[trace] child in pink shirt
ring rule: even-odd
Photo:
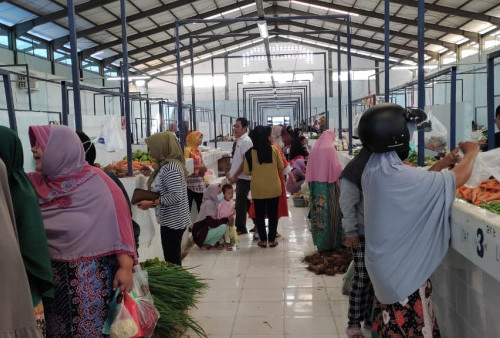
[[[229,221],[226,233],[224,234],[224,238],[226,246],[226,251],[232,251],[232,248],[230,234],[230,229],[234,224],[235,207],[235,203],[233,199],[233,188],[231,184],[227,184],[222,187],[223,198],[218,204],[218,219],[224,218],[228,217]]]

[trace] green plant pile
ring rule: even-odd
[[[160,317],[156,327],[154,337],[178,337],[184,334],[187,329],[190,329],[201,337],[207,337],[204,331],[186,311],[191,308],[195,307],[197,299],[208,286],[204,281],[184,268],[179,266],[162,261],[157,258],[145,261],[142,265],[143,269],[147,271],[148,275],[149,288],[154,300],[154,304],[160,314]]]
[[[405,161],[406,162],[413,164],[413,165],[418,166],[418,154],[417,152],[413,152]],[[437,162],[439,160],[434,157],[432,157],[425,155],[424,157],[424,161],[426,166],[431,166]]]
[[[142,162],[154,162],[154,161],[149,152],[145,151],[142,151],[139,149],[132,153],[132,159],[133,161]],[[123,160],[127,160],[127,156],[123,157]]]
[[[500,201],[496,200],[492,200],[494,201],[485,202],[479,205],[479,207],[483,208],[493,213],[500,215]]]

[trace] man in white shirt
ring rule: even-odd
[[[233,134],[236,139],[233,154],[231,169],[229,174],[230,182],[232,183],[236,183],[236,203],[235,207],[236,211],[236,216],[235,225],[239,235],[248,233],[246,226],[248,207],[249,207],[248,194],[250,190],[250,183],[251,177],[243,173],[243,169],[245,154],[248,150],[252,148],[253,144],[248,134],[248,119],[241,117],[236,120],[236,121],[233,127]]]

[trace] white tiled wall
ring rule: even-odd
[[[442,337],[448,338],[457,337],[500,337],[500,282],[495,279],[453,249],[450,248],[445,258],[431,278],[433,285],[433,295],[434,307],[439,325],[441,329]]]

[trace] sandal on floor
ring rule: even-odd
[[[278,242],[276,241],[272,242],[271,243],[270,241],[269,246],[273,248],[277,246],[278,246]]]
[[[267,242],[263,241],[259,241],[257,244],[258,246],[262,248],[266,248],[267,246]]]
[[[232,251],[233,249],[231,244],[230,243],[226,243],[226,250],[228,251]]]
[[[364,336],[362,332],[360,327],[353,326],[349,326],[346,330],[346,332],[349,338],[364,338]]]

